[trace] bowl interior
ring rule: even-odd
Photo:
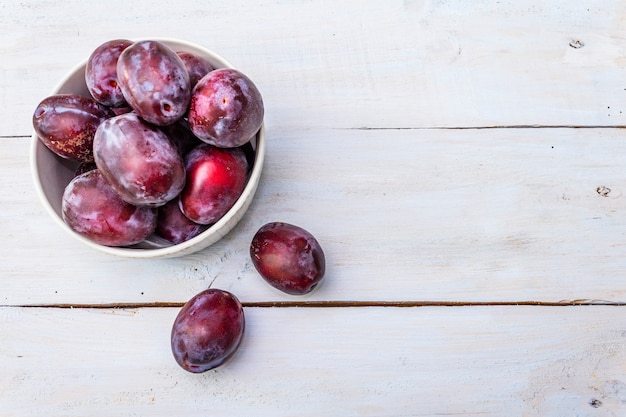
[[[158,258],[180,256],[198,251],[218,241],[236,225],[249,206],[256,191],[264,159],[265,147],[264,125],[249,142],[253,155],[253,166],[246,186],[240,198],[230,210],[217,222],[195,237],[185,242],[175,245],[155,235],[151,236],[145,241],[129,247],[111,247],[100,245],[76,233],[68,227],[62,219],[61,202],[65,188],[74,176],[78,163],[60,157],[51,151],[40,141],[34,132],[32,136],[31,165],[36,189],[45,208],[56,222],[67,232],[85,244],[101,251],[118,256],[142,258]],[[73,93],[91,97],[85,82],[84,72],[86,60],[71,71],[56,87],[51,94]],[[185,51],[195,53],[207,59],[214,68],[234,68],[227,61],[211,51],[193,44],[177,40],[150,38],[163,42],[176,51]]]

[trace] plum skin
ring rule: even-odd
[[[190,52],[184,51],[178,51],[177,54],[183,62],[189,74],[191,88],[195,87],[198,81],[208,73],[214,69],[212,65],[208,61],[202,57],[196,54]]]
[[[325,272],[325,256],[320,244],[312,234],[298,226],[281,222],[272,222],[264,225],[255,233],[250,246],[250,255],[253,265],[261,276],[271,285],[275,288],[291,295],[303,295],[312,291],[323,279]]]
[[[163,131],[146,123],[133,112],[109,118],[99,126],[94,137],[93,149],[95,162],[108,182],[124,200],[134,205],[158,207],[177,197],[185,183],[184,161],[177,148]]]
[[[243,306],[231,292],[210,288],[195,295],[180,310],[172,326],[171,339],[171,347],[173,355],[176,361],[183,369],[192,373],[201,373],[215,368],[223,364],[235,354],[239,347],[243,337],[245,326],[245,320]]]
[[[183,61],[170,47],[159,41],[144,40],[136,42],[124,49],[117,60],[117,75],[119,84],[124,97],[129,106],[135,110],[139,116],[148,122],[160,126],[170,125],[182,118],[188,109],[190,99],[191,89],[189,74]]]
[[[221,68],[210,72],[200,79],[192,91],[188,114],[189,125],[193,133],[203,141],[215,146],[228,148],[241,146],[250,140],[262,125],[264,114],[264,106],[262,97],[257,87],[246,75],[235,69]]]
[[[245,153],[241,148],[220,148],[204,143],[191,150],[186,156],[185,161],[186,181],[183,189],[179,196],[180,207],[185,216],[197,223],[206,225],[215,223],[228,212],[240,197],[246,185],[248,165]]]
[[[159,127],[172,141],[178,149],[182,157],[183,157],[190,151],[197,146],[203,143],[202,141],[193,134],[189,128],[187,121],[182,119],[170,125]]]
[[[127,246],[141,242],[155,230],[157,222],[157,213],[155,209],[144,207],[137,207],[122,200],[106,181],[98,169],[92,169],[73,178],[66,187],[62,199],[62,217],[66,224],[75,232],[99,244],[107,246]]]
[[[57,94],[45,98],[38,105],[33,115],[33,127],[40,141],[48,148],[56,154],[66,159],[83,162],[93,162],[93,141],[95,133],[100,124],[115,114],[107,107],[90,98],[72,94]]]
[[[175,199],[158,208],[158,218],[155,233],[158,236],[174,244],[178,244],[186,241],[196,236],[206,229],[204,226],[193,222],[184,215],[180,209],[178,199]]]
[[[97,47],[92,53],[88,59],[85,70],[85,79],[88,90],[94,99],[100,103],[115,108],[125,106],[126,102],[118,82],[117,73],[117,61],[122,51],[134,42],[124,39],[114,39],[106,42]]]

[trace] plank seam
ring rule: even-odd
[[[384,127],[372,126],[348,127],[330,128],[333,130],[360,130],[364,131],[391,130],[479,130],[512,129],[625,129],[626,125],[553,125],[531,124],[519,124],[515,125],[503,125],[481,126],[428,126]],[[30,139],[33,135],[0,135],[0,139]]]
[[[619,302],[599,300],[564,300],[555,302],[537,301],[511,301],[489,302],[453,301],[279,301],[257,302],[242,302],[243,306],[249,308],[292,308],[296,307],[311,308],[334,308],[377,307],[484,307],[515,306],[562,307],[581,306],[626,306],[626,302]],[[90,304],[66,303],[42,304],[2,305],[1,307],[34,308],[81,309],[125,309],[148,308],[181,308],[185,302],[148,302],[146,303],[98,303]]]
[[[626,125],[552,125],[530,124],[521,124],[517,125],[503,125],[481,126],[441,126],[389,127],[363,126],[359,127],[339,128],[333,128],[336,130],[362,130],[366,131],[389,130],[480,130],[503,129],[622,129],[626,128]]]

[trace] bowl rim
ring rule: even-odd
[[[199,251],[217,242],[235,227],[247,210],[252,201],[257,189],[264,163],[265,155],[265,123],[264,120],[256,134],[255,155],[252,168],[243,191],[235,203],[218,221],[196,236],[183,242],[162,247],[147,248],[117,247],[101,245],[77,233],[70,228],[52,206],[42,185],[39,168],[37,164],[37,156],[40,151],[52,152],[43,146],[34,129],[31,136],[30,153],[30,167],[36,192],[46,211],[60,227],[76,239],[86,245],[99,251],[112,255],[128,258],[163,258],[178,257]],[[188,49],[200,51],[209,56],[225,68],[236,69],[230,63],[214,52],[200,45],[175,38],[149,37],[141,37],[131,41],[153,40],[163,42],[169,45],[174,44],[181,45]],[[55,86],[50,95],[57,94],[67,82],[86,66],[87,58],[69,70]]]

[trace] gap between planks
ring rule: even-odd
[[[463,130],[516,129],[622,129],[626,128],[626,125],[550,125],[528,124],[522,124],[518,125],[503,125],[481,126],[433,126],[399,127],[381,127],[369,126],[345,128],[335,128],[335,130],[364,130],[368,131],[373,130]]]
[[[626,306],[626,302],[616,302],[600,300],[566,300],[553,302],[539,301],[501,301],[497,302],[445,301],[278,301],[256,302],[241,302],[245,308],[292,308],[296,307],[307,308],[352,308],[375,307],[397,307],[401,308],[418,307],[451,307],[528,306],[554,307],[589,306]],[[35,308],[80,309],[127,309],[150,308],[180,308],[186,303],[182,302],[147,302],[143,303],[113,303],[91,304],[64,303],[44,304],[2,305],[0,307]]]
[[[520,124],[518,125],[504,125],[482,126],[421,126],[412,127],[408,126],[404,127],[378,127],[374,126],[346,127],[334,128],[334,130],[421,130],[472,130],[505,129],[625,129],[626,125],[550,125],[528,124]],[[3,135],[0,139],[29,139],[33,135]]]
[[[385,307],[458,307],[487,306],[533,306],[556,307],[579,306],[626,306],[626,302],[615,302],[600,300],[566,300],[557,302],[531,301],[468,302],[464,301],[279,301],[257,302],[242,302],[243,306],[249,308],[290,308],[295,307],[324,308]],[[450,127],[441,126],[423,127],[366,127],[334,128],[338,130],[471,130],[496,129],[625,129],[626,125],[541,125],[529,124],[525,125],[464,126]],[[118,303],[84,304],[65,303],[47,304],[0,305],[0,307],[37,308],[52,308],[71,309],[75,308],[90,309],[123,309],[146,308],[181,308],[185,302],[149,302],[147,303]],[[9,135],[0,137],[0,139],[32,138],[31,135]]]

